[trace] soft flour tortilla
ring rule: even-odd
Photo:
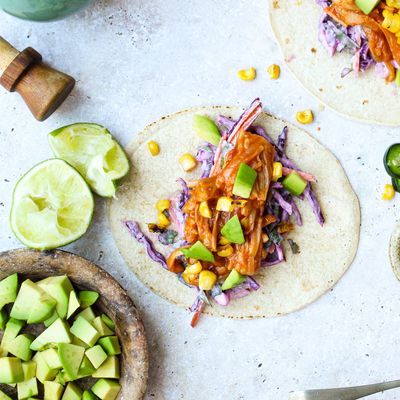
[[[305,225],[296,229],[290,236],[300,246],[301,254],[293,255],[289,248],[285,248],[287,262],[268,268],[262,269],[256,277],[261,286],[259,290],[244,298],[232,301],[228,307],[207,306],[205,312],[214,315],[237,318],[270,317],[289,313],[305,306],[315,300],[333,286],[347,270],[355,256],[359,240],[360,212],[358,200],[339,161],[325,148],[308,134],[294,126],[289,126],[287,153],[302,169],[315,175],[319,182],[315,187],[326,221],[323,229],[317,222],[307,201],[297,201]],[[132,237],[122,222],[128,220],[138,221],[143,231],[147,232],[147,223],[156,221],[157,213],[154,204],[160,199],[167,198],[180,187],[176,180],[180,176],[188,179],[198,177],[200,170],[193,174],[182,173],[178,163],[179,156],[187,152],[194,153],[201,142],[192,129],[193,116],[198,113],[207,115],[214,119],[219,115],[225,115],[237,119],[243,111],[239,108],[217,107],[191,109],[165,117],[151,124],[138,134],[126,150],[132,165],[130,175],[110,205],[110,220],[112,232],[120,252],[130,267],[143,283],[161,296],[181,306],[190,307],[195,299],[195,292],[178,281],[177,276],[165,270],[158,264],[149,259],[143,246]],[[262,125],[275,140],[286,123],[264,113],[257,119],[256,124]],[[149,140],[154,140],[161,146],[160,156],[152,157],[146,147]],[[163,245],[156,243],[156,248],[161,252],[166,251]]]
[[[351,66],[352,55],[345,51],[331,58],[318,39],[318,26],[323,10],[314,0],[269,0],[269,12],[271,26],[283,53],[284,58],[289,68],[304,86],[308,90],[327,106],[342,114],[355,119],[373,123],[389,125],[400,125],[400,94],[395,84],[386,84],[384,80],[376,75],[374,67],[356,77],[353,72],[341,79],[341,72],[343,68]]]

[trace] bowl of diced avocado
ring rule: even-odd
[[[21,18],[36,21],[46,21],[64,18],[80,10],[89,4],[93,0],[0,0],[0,6],[3,10],[12,15]]]
[[[146,388],[148,363],[147,358],[147,346],[143,326],[134,304],[123,289],[111,276],[89,261],[70,253],[59,251],[44,252],[22,249],[0,253],[0,400],[16,399],[73,400],[127,400],[142,399]]]

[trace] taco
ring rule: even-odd
[[[261,102],[257,98],[246,111],[236,107],[204,107],[191,109],[167,116],[151,124],[138,134],[126,150],[132,165],[129,178],[121,187],[117,197],[110,204],[110,224],[115,241],[126,262],[142,282],[161,296],[174,303],[191,309],[194,313],[192,325],[196,323],[201,312],[235,318],[268,317],[286,314],[301,308],[315,300],[335,284],[349,267],[356,253],[359,238],[360,212],[358,200],[338,160],[325,148],[305,132],[263,112]],[[153,158],[147,148],[149,144],[158,144],[161,153]],[[182,171],[180,165],[189,170],[187,160],[198,166],[189,172]],[[190,153],[196,154],[197,163],[190,157]]]
[[[389,125],[400,125],[400,115],[399,89],[400,83],[400,0],[314,0],[292,1],[270,0],[270,24],[289,68],[304,86],[308,90],[326,105],[344,115],[367,122]]]

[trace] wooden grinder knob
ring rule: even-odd
[[[75,84],[74,78],[62,72],[56,70],[42,63],[42,57],[37,51],[29,47],[20,52],[1,37],[0,38],[0,84],[7,90],[11,92],[15,91],[20,94],[36,119],[42,121],[46,119],[57,109],[70,93]]]

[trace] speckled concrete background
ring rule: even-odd
[[[311,107],[316,111],[316,122],[307,129],[332,150],[342,162],[361,201],[363,221],[359,255],[350,270],[332,291],[304,310],[286,317],[269,320],[235,321],[204,317],[196,330],[190,329],[188,312],[170,305],[150,292],[133,277],[116,250],[107,227],[104,202],[98,199],[95,220],[88,234],[68,249],[97,262],[114,275],[128,291],[141,311],[148,334],[151,366],[147,399],[287,399],[289,390],[356,384],[400,378],[400,284],[392,274],[388,259],[388,240],[398,218],[397,207],[400,197],[389,203],[380,201],[380,189],[388,180],[382,166],[382,156],[387,146],[399,138],[399,129],[369,126],[346,120],[323,108],[306,93],[284,68],[280,80],[271,82],[264,71],[271,62],[282,62],[267,25],[266,2],[258,0],[193,0],[189,2],[180,0],[106,0],[97,2],[85,11],[65,21],[47,24],[39,24],[16,20],[4,14],[0,14],[0,34],[21,48],[33,45],[49,61],[78,78],[77,88],[58,113],[44,123],[35,122],[17,96],[0,90],[0,250],[19,247],[9,228],[8,221],[12,189],[19,176],[34,164],[52,156],[45,134],[57,127],[77,121],[94,121],[106,125],[124,145],[135,132],[161,115],[194,105],[224,104],[245,106],[256,96],[262,96],[267,109],[278,116],[293,122],[296,110]],[[256,66],[259,72],[257,80],[248,83],[237,79],[236,70],[248,66]],[[398,399],[400,392],[375,395],[373,399]]]

